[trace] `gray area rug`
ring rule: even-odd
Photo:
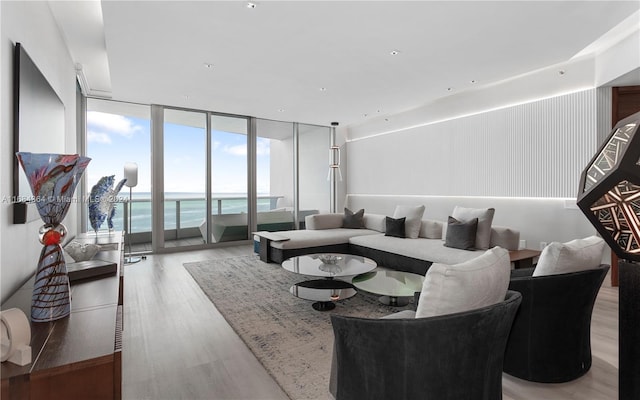
[[[333,346],[333,333],[330,321],[330,313],[363,317],[376,318],[411,307],[398,308],[386,306],[378,302],[378,296],[362,292],[349,299],[338,301],[334,310],[321,313],[312,309],[312,302],[294,297],[289,291],[291,285],[311,278],[286,271],[277,264],[268,264],[261,261],[255,256],[244,256],[232,258],[188,263],[184,266],[232,327],[291,399],[328,399],[330,369]]]

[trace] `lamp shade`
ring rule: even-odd
[[[124,177],[126,180],[125,185],[128,187],[133,187],[137,186],[138,174],[138,165],[133,162],[127,162],[124,166]]]
[[[638,132],[640,127],[640,111],[618,122],[604,143],[581,174],[577,204],[592,224],[618,257],[629,260],[640,261],[640,136]]]

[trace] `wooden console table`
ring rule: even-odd
[[[115,274],[79,281],[71,284],[72,310],[70,317],[47,323],[31,323],[32,363],[23,367],[7,362],[1,364],[1,387],[0,398],[5,399],[121,399],[122,363],[121,350],[122,346],[123,300],[123,271],[124,249],[122,232],[98,236],[98,242],[105,247],[93,258],[115,262],[118,266]],[[29,318],[33,283],[33,277],[2,305],[2,309],[20,308]],[[93,243],[97,242],[94,234],[81,234],[75,240]]]

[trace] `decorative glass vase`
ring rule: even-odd
[[[60,243],[66,234],[66,228],[61,223],[68,211],[77,184],[91,159],[74,154],[70,155],[20,152],[16,155],[26,175],[32,191],[37,209],[44,223],[39,232],[40,242],[44,245],[39,258],[32,297],[31,318],[32,322],[49,322],[68,316],[71,310],[69,281],[65,261]]]

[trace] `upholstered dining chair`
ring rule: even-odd
[[[367,399],[414,399],[455,400],[464,399],[493,400],[502,398],[502,369],[504,350],[514,316],[521,300],[521,294],[508,290],[504,301],[475,310],[423,318],[381,319],[368,319],[335,315],[330,315],[335,337],[333,363],[331,373],[330,391],[336,400]]]
[[[532,276],[533,268],[512,271],[509,289],[522,293],[522,303],[516,315],[506,349],[504,363],[504,372],[525,380],[544,383],[559,383],[573,380],[583,375],[590,369],[592,361],[590,336],[591,318],[594,305],[598,293],[610,266],[603,264],[596,268],[577,272],[543,276]]]

